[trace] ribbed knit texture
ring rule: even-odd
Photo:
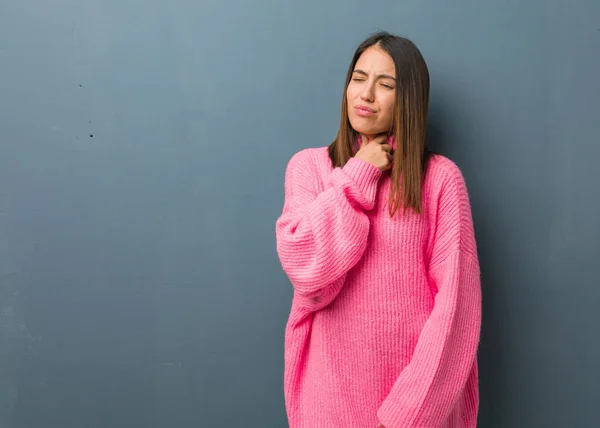
[[[390,219],[387,204],[391,184],[389,174],[362,160],[353,158],[342,168],[332,168],[326,147],[305,149],[295,154],[286,167],[284,209],[276,224],[277,249],[282,266],[295,290],[285,334],[285,362],[284,393],[290,428],[376,428],[380,422],[387,428],[470,428],[476,426],[479,398],[476,354],[480,335],[481,313],[480,276],[469,201],[463,176],[455,164],[441,155],[432,156],[423,186],[423,214],[399,212]]]

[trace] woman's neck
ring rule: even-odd
[[[363,137],[362,139],[360,135],[358,137],[359,147],[363,145],[364,144],[366,144],[378,136],[376,135],[367,135],[363,134],[367,138],[367,142],[363,141]],[[394,137],[395,136],[389,136],[386,142],[387,144],[391,145],[393,150],[395,150],[396,146],[396,141]]]

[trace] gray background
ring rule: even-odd
[[[336,133],[344,75],[356,44],[375,30],[383,29],[413,38],[429,63],[432,80],[430,144],[459,163],[469,185],[484,280],[484,322],[481,348],[481,428],[592,427],[600,420],[600,357],[599,202],[600,5],[598,1],[331,1],[263,1],[0,0],[0,428],[239,427],[286,427],[282,388],[283,333],[292,290],[278,263],[273,227],[282,207],[284,169],[291,155],[302,148],[328,145]]]

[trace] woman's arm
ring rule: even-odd
[[[422,331],[410,363],[404,368],[378,412],[379,421],[387,428],[442,427],[462,393],[476,361],[476,354],[480,336],[481,314],[481,298],[480,273],[470,208],[466,187],[461,173],[456,166],[448,175],[440,195],[437,213],[435,238],[430,261],[429,278],[438,288],[433,310]]]
[[[383,172],[371,163],[352,157],[343,168],[335,168],[330,175],[324,191],[318,193],[315,184],[318,173],[311,158],[311,149],[296,153],[289,162],[286,170],[285,183],[285,199],[282,213],[276,223],[276,233],[277,251],[283,268],[290,280],[303,306],[311,310],[317,310],[327,305],[337,296],[344,282],[345,275],[360,259],[366,247],[370,224],[366,212],[374,207],[378,181]]]

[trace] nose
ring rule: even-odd
[[[363,90],[360,95],[361,99],[366,102],[373,102],[374,98],[374,92],[371,84],[365,84]]]

